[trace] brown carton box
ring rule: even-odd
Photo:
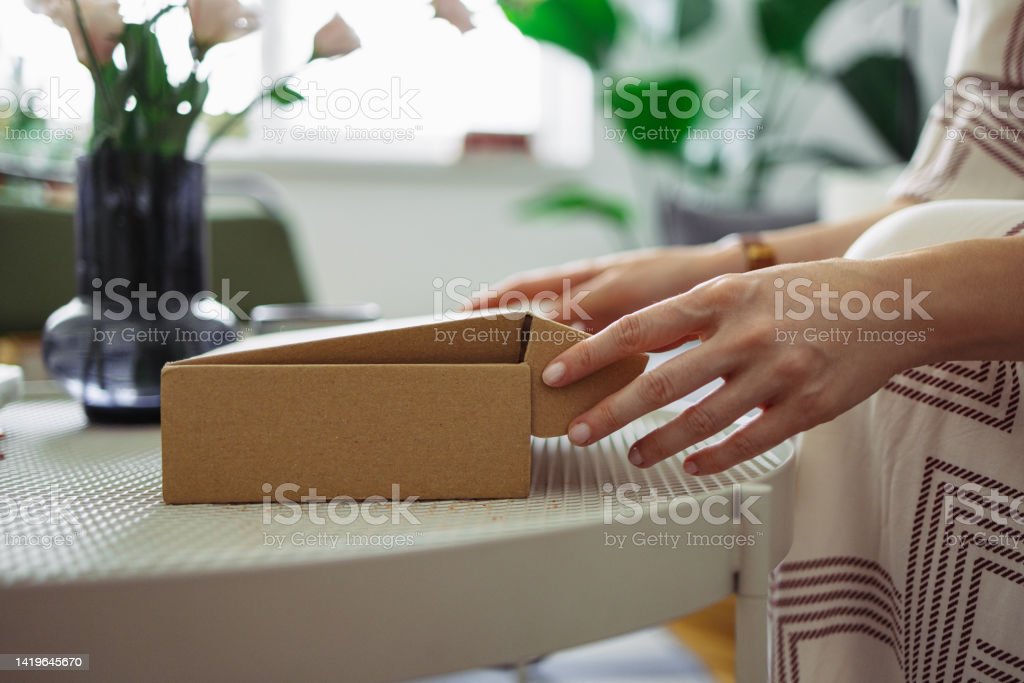
[[[488,319],[480,317],[282,345],[214,353],[166,365],[161,376],[163,496],[167,503],[261,502],[269,485],[295,484],[300,497],[315,487],[317,496],[364,498],[379,495],[390,499],[397,484],[401,495],[429,499],[526,497],[531,478],[530,434],[543,438],[565,434],[570,420],[642,373],[647,356],[627,358],[571,386],[553,390],[542,383],[540,373],[552,358],[587,335],[565,326],[530,315],[506,314]]]

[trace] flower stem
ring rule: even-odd
[[[209,138],[207,142],[198,156],[197,162],[203,163],[214,145],[227,133],[258,103],[264,98],[268,96],[271,91],[268,89],[258,95],[241,111],[232,115],[217,128]]]
[[[107,110],[108,126],[112,122],[114,114],[113,103],[104,83],[97,58],[87,32],[85,23],[79,0],[72,0],[76,23],[79,32],[84,43],[86,53],[89,63],[89,68],[92,73],[97,92],[102,99]]]

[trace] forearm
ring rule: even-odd
[[[914,199],[900,198],[877,210],[844,221],[834,222],[820,222],[769,232],[763,235],[764,241],[774,249],[778,263],[794,263],[819,260],[842,256],[858,237],[878,221],[899,210],[917,203]]]
[[[952,360],[1024,360],[1024,257],[1024,237],[1003,237],[956,242],[887,257],[876,261],[891,289],[903,294],[904,280],[909,280],[914,293],[931,291],[919,304],[933,320],[902,321],[909,327],[927,329],[927,341],[917,345],[915,365]]]

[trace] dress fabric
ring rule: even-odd
[[[892,188],[892,194],[930,200],[967,198],[1024,199],[1024,122],[1021,118],[1024,107],[1024,3],[1019,0],[959,0],[959,12],[947,63],[944,95],[932,108],[910,164]]]
[[[1005,361],[952,361],[908,370],[893,377],[883,389],[834,420],[804,433],[798,441],[794,539],[790,552],[774,573],[770,606],[772,678],[776,683],[945,682],[1024,681],[1024,406],[1021,397],[1024,363]],[[1024,239],[1024,138],[958,142],[943,129],[964,123],[957,117],[935,118],[934,111],[912,163],[893,191],[934,200],[894,214],[872,227],[849,250],[847,257],[867,259],[925,246],[976,238]],[[950,63],[953,76],[974,73],[1016,84],[1024,79],[1024,3],[1013,0],[962,0]],[[1018,118],[998,125],[1024,127]],[[977,306],[985,306],[985,292],[978,291]]]

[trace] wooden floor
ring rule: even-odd
[[[704,664],[718,683],[734,683],[735,679],[734,655],[736,646],[735,639],[735,598],[729,598],[704,610],[669,624],[669,628]]]

